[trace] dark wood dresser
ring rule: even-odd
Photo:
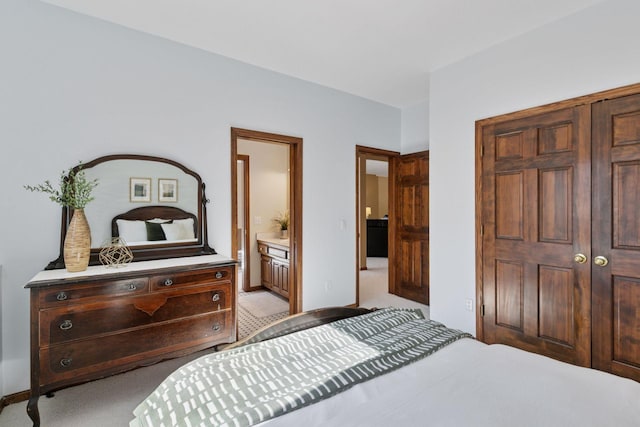
[[[236,317],[237,288],[236,283],[236,262],[219,255],[201,256],[139,262],[118,269],[94,266],[81,273],[69,273],[64,270],[50,270],[39,273],[25,287],[30,289],[31,313],[31,395],[27,410],[35,426],[39,425],[38,399],[40,395],[72,385],[108,376],[221,344],[234,342],[237,338]]]

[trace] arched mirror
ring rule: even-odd
[[[149,156],[124,154],[104,156],[81,165],[88,180],[97,179],[99,184],[92,193],[95,199],[85,207],[85,213],[91,229],[91,249],[90,266],[99,264],[98,257],[101,247],[110,241],[112,237],[121,237],[133,252],[133,262],[138,261],[197,255],[216,254],[215,250],[208,245],[207,231],[205,186],[198,174],[179,163],[168,159]],[[47,269],[65,268],[62,249],[71,213],[70,209],[63,207],[61,234],[60,256],[48,265]]]

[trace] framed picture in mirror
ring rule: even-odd
[[[178,202],[178,183],[177,179],[164,179],[160,178],[162,179],[158,179],[158,201],[161,203],[170,202]]]
[[[130,177],[130,202],[151,202],[151,178],[138,178]]]

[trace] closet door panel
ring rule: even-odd
[[[588,257],[590,244],[590,178],[589,109],[584,105],[490,125],[483,129],[483,188],[487,189],[483,194],[482,204],[484,224],[483,247],[483,329],[485,342],[507,344],[584,366],[590,366],[590,266],[574,262],[574,254],[585,252]]]
[[[601,102],[593,106],[593,127],[594,147],[593,166],[594,174],[593,197],[594,203],[593,218],[593,256],[608,260],[606,265],[593,264],[593,364],[596,368],[640,380],[640,157],[640,94]]]

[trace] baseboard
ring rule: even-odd
[[[244,290],[244,289],[241,291],[249,293],[250,292],[259,291],[268,290],[267,288],[261,285],[261,286],[252,287],[248,290]]]
[[[4,396],[0,400],[0,414],[5,407],[15,403],[17,403],[28,400],[30,397],[30,390],[23,391]]]

